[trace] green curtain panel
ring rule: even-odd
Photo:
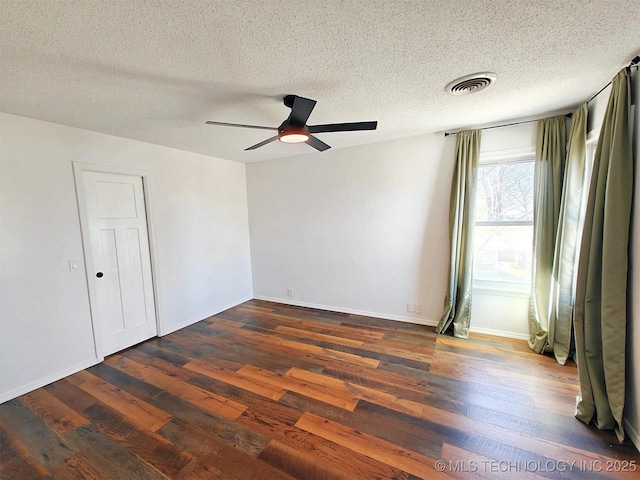
[[[630,78],[628,69],[624,69],[614,77],[609,100],[596,150],[581,242],[576,286],[575,323],[576,349],[582,400],[578,403],[576,417],[586,423],[594,422],[599,429],[614,429],[621,444],[624,440],[622,421],[625,394],[625,350],[627,311],[627,285],[629,236],[634,177],[630,128]]]
[[[565,115],[539,120],[538,125],[534,181],[533,251],[532,280],[529,314],[529,327],[530,333],[529,346],[538,353],[544,352],[548,346],[548,340],[550,293],[556,237],[559,219],[566,149],[566,132]]]
[[[552,278],[547,345],[552,350],[558,363],[564,365],[568,359],[571,347],[573,319],[573,307],[575,295],[575,273],[577,265],[577,250],[580,238],[580,223],[585,173],[588,104],[585,103],[573,113],[569,139],[557,234]]]
[[[444,334],[453,324],[453,336],[460,338],[467,338],[470,324],[472,284],[473,240],[473,230],[475,219],[475,201],[477,185],[477,173],[481,134],[480,130],[458,132],[456,142],[456,165],[452,184],[450,204],[450,239],[451,243],[449,277],[449,282],[446,295],[443,315],[436,329],[437,333]]]

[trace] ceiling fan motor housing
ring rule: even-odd
[[[283,98],[284,104],[285,106],[289,108],[293,108],[293,105],[296,95],[287,95]]]
[[[278,131],[279,135],[286,134],[298,133],[308,135],[310,135],[309,127],[306,125],[298,126],[292,124],[287,120],[278,127]]]

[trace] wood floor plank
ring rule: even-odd
[[[237,371],[247,377],[261,379],[277,387],[287,390],[293,391],[341,408],[348,410],[353,410],[357,404],[358,400],[355,396],[343,392],[327,391],[317,385],[296,379],[292,377],[279,375],[250,365],[249,364]]]
[[[180,445],[193,454],[203,462],[219,471],[219,478],[236,478],[261,480],[274,479],[291,480],[290,476],[262,461],[228,445],[180,420],[175,420],[162,428],[160,433],[168,439]]]
[[[558,462],[576,462],[586,464],[591,464],[595,462],[606,464],[608,456],[574,447],[528,434],[519,430],[513,430],[495,425],[487,424],[468,417],[444,411],[427,406],[423,406],[421,417],[433,422],[455,428],[461,431],[469,433],[511,446],[526,445],[526,449],[533,453]],[[618,478],[631,478],[635,477],[635,472],[618,472]]]
[[[166,341],[164,338],[155,338],[138,345],[135,350],[143,352],[155,358],[159,358],[164,360],[177,366],[183,366],[191,360],[189,356],[183,355],[184,351],[171,351],[170,349],[164,348]]]
[[[94,466],[107,474],[106,478],[136,480],[167,480],[168,477],[164,475],[138,457],[138,456],[116,441],[110,438],[95,426],[89,424],[77,429],[68,435],[65,439],[72,450],[82,453],[88,460]]]
[[[246,407],[202,389],[179,381],[172,377],[150,367],[141,365],[126,358],[119,357],[111,361],[108,360],[110,365],[120,370],[144,381],[152,384],[167,391],[175,394],[204,409],[231,419],[237,418],[246,408]]]
[[[424,391],[427,385],[426,381],[407,376],[385,371],[378,368],[372,368],[357,366],[344,365],[344,368],[339,368],[331,364],[324,368],[321,373],[346,381],[350,381],[374,388],[400,388],[420,393]]]
[[[294,368],[292,368],[284,375],[319,387],[323,387],[335,393],[340,392],[346,395],[351,395],[359,399],[364,400],[418,417],[422,416],[423,404],[414,401],[401,398],[395,395],[371,388],[343,381],[335,378],[314,373]]]
[[[100,479],[105,479],[109,478],[109,473],[99,467],[82,454],[77,454],[68,459],[61,465],[52,470],[52,476],[57,480],[77,480]]]
[[[406,446],[411,450],[424,453],[431,458],[440,458],[429,454],[446,443],[501,461],[535,462],[540,465],[548,464],[557,465],[561,463],[544,456],[534,454],[521,448],[515,448],[497,441],[466,432],[437,419],[422,419],[364,401],[360,403],[354,412],[365,413],[373,421],[385,422],[389,429],[393,428],[409,434],[415,440],[415,444]],[[403,442],[391,441],[401,446]]]
[[[381,354],[375,358],[386,361],[393,361],[396,363],[402,363],[411,365],[415,368],[427,368],[434,353],[433,349],[419,348],[414,347],[408,348],[395,342],[382,340],[377,342],[368,342],[362,345],[358,350]],[[405,362],[409,360],[414,362]]]
[[[231,362],[243,359],[242,364],[250,363],[272,371],[283,372],[294,365],[303,368],[320,370],[322,366],[317,363],[310,362],[305,360],[305,353],[300,351],[291,351],[275,343],[267,343],[247,335],[248,330],[244,329],[238,331],[242,333],[231,332],[228,338],[220,338],[212,334],[213,329],[208,328],[209,333],[188,331],[188,336],[193,338],[185,340],[182,335],[170,337],[177,343],[193,351],[195,341],[201,344],[198,354],[193,353],[200,361],[215,362],[218,358]]]
[[[297,427],[367,456],[378,459],[391,466],[425,479],[451,478],[446,474],[435,469],[435,460],[371,436],[309,413],[305,413],[296,424]]]
[[[419,368],[414,368],[401,364],[383,361],[379,364],[377,368],[383,371],[388,372],[395,373],[415,379],[424,381],[430,379],[434,375],[430,375],[429,369]]]
[[[282,347],[286,350],[299,351],[303,355],[312,354],[318,357],[325,358],[329,360],[335,359],[356,364],[357,365],[363,365],[375,367],[379,364],[379,360],[356,354],[345,352],[335,349],[322,347],[298,341],[283,339],[269,332],[264,333],[252,331],[251,329],[244,328],[239,332],[234,331],[234,333],[251,338],[260,343],[265,343],[275,345]]]
[[[42,421],[59,435],[63,436],[79,427],[88,423],[88,420],[83,417],[46,391],[42,389],[38,389],[20,397],[19,401],[36,414]]]
[[[425,379],[427,391],[433,391],[438,392],[442,395],[449,396],[453,398],[461,398],[472,404],[472,401],[496,401],[506,403],[512,403],[526,407],[536,408],[532,396],[528,393],[502,386],[494,385],[490,387],[483,383],[470,380],[461,380],[430,372],[421,377]],[[474,400],[478,397],[484,397],[480,400]],[[409,374],[415,373],[412,370]]]
[[[292,368],[284,375],[286,376],[329,389],[334,392],[340,392],[373,403],[404,413],[415,416],[419,418],[423,416],[424,409],[427,405],[422,403],[400,397],[396,395],[361,385],[348,383],[344,381],[307,371]],[[441,411],[434,407],[430,407],[429,412]],[[447,411],[442,411],[441,416],[446,417]]]
[[[42,468],[48,471],[63,463],[75,454],[58,435],[51,429],[33,412],[16,399],[2,404],[2,424],[28,451],[30,456],[34,458]]]
[[[523,480],[540,480],[544,477],[538,475],[533,472],[526,471],[526,464],[523,464],[525,468],[518,468],[518,464],[514,462],[513,464],[496,462],[491,459],[457,447],[444,443],[442,450],[442,459],[445,463],[445,471],[454,472],[458,478],[482,478],[490,480],[495,479],[500,479],[509,480],[516,477]]]
[[[134,396],[149,403],[150,399],[160,394],[164,393],[164,390],[149,384],[137,378],[131,376],[115,368],[104,362],[86,370],[88,372],[120,389],[125,391]]]
[[[339,336],[310,332],[296,328],[281,325],[273,329],[277,332],[281,332],[288,335],[306,339],[313,339],[338,344],[356,347],[364,345],[364,341],[345,338]]]
[[[547,392],[552,392],[564,395],[570,395],[574,396],[579,393],[579,386],[576,384],[570,384],[565,381],[560,381],[550,377],[542,378],[536,375],[530,375],[521,371],[515,372],[496,368],[488,367],[487,372],[489,375],[510,381],[512,385],[526,385],[530,391],[534,391],[543,389]]]
[[[325,368],[322,373],[356,385],[360,385],[383,392],[395,395],[399,397],[455,412],[462,413],[466,410],[466,403],[459,400],[457,396],[442,394],[442,390],[427,386],[426,382],[378,369],[352,368],[340,368],[332,365]]]
[[[119,412],[100,402],[84,412],[100,430],[148,464],[169,478],[173,478],[188,464],[192,461],[193,457],[159,435],[145,429],[139,424],[135,423]]]
[[[427,430],[416,422],[390,421],[387,410],[365,401],[361,401],[353,412],[349,412],[289,391],[279,402],[298,408],[303,411],[331,420],[353,429],[376,437],[394,444],[417,452],[432,458],[439,458],[441,453],[442,442],[448,438],[433,430]]]
[[[308,452],[303,451],[284,444],[276,440],[272,440],[261,453],[259,458],[280,470],[286,472],[294,478],[304,479],[307,478],[317,480],[350,480],[355,477],[348,476],[335,465],[327,462],[320,462],[312,455]]]
[[[110,384],[87,372],[78,372],[83,374],[79,378],[83,381],[76,386],[140,424],[145,428],[151,431],[156,430],[172,419],[172,416],[148,403]]]
[[[268,443],[269,438],[244,425],[227,419],[202,409],[197,406],[167,392],[163,392],[151,399],[154,405],[174,415],[174,423],[180,421],[200,430],[226,444],[251,456],[257,456]],[[157,433],[164,434],[165,430],[161,429]]]
[[[377,367],[382,362],[394,363],[424,370],[429,370],[430,366],[428,356],[408,351],[401,351],[377,345],[366,344],[361,347],[354,347],[310,339],[306,342],[317,347],[341,352],[345,354],[355,355],[364,358],[377,361],[377,365],[372,362],[366,366]]]
[[[42,479],[47,478],[51,478],[48,472],[31,454],[28,447],[22,444],[19,439],[8,430],[5,426],[0,423],[0,478],[4,480]],[[1,420],[5,412],[0,415]],[[3,411],[3,406],[0,407]]]
[[[556,415],[549,418],[537,411],[537,416],[528,416],[513,414],[506,410],[500,411],[496,409],[484,408],[469,404],[466,415],[470,418],[478,419],[484,422],[524,433],[565,445],[579,448],[585,445],[589,445],[591,452],[606,456],[615,454],[616,458],[632,461],[636,456],[636,451],[617,443],[613,436],[602,435],[602,438],[597,439],[593,437],[589,427],[579,422],[575,422],[575,418],[562,418]]]
[[[270,326],[275,329],[280,324],[312,332],[323,334],[334,335],[355,340],[374,340],[383,338],[385,333],[372,330],[362,330],[352,327],[337,325],[329,325],[306,319],[296,318],[288,315],[276,314],[270,314],[259,319],[266,326]],[[242,323],[252,324],[244,319],[239,319]]]
[[[70,380],[71,376],[46,386],[44,389],[76,412],[80,414],[90,407],[98,403],[100,401],[86,392],[80,389]]]
[[[253,411],[267,414],[272,418],[287,425],[293,425],[299,418],[302,412],[287,407],[280,402],[276,402],[254,393],[203,375],[197,375],[191,379],[191,383],[211,391],[215,391],[224,396],[245,405]]]
[[[433,328],[422,325],[406,322],[398,322],[391,320],[374,317],[354,315],[349,315],[345,321],[341,325],[345,323],[353,324],[367,331],[381,331],[385,334],[389,332],[395,332],[402,331],[409,332],[416,335],[423,335],[429,337],[433,337],[435,336]]]
[[[287,340],[281,340],[279,344],[286,348],[303,351],[305,356],[319,359],[325,362],[330,362],[335,360],[356,365],[375,367],[379,366],[380,360],[367,355],[366,351],[359,352],[358,354],[343,351],[338,347],[337,349],[335,344],[325,344],[317,345],[305,344],[301,342],[294,342]]]
[[[293,478],[339,480],[365,479],[414,480],[420,478],[511,478],[567,480],[637,479],[637,471],[615,471],[614,465],[640,465],[640,454],[629,440],[619,446],[614,433],[582,424],[573,417],[579,377],[574,362],[560,367],[553,357],[532,353],[526,341],[473,334],[466,340],[435,334],[434,327],[252,300],[162,337],[149,340],[108,357],[106,361],[0,405],[0,479],[130,479],[135,480],[262,479],[289,480]],[[587,471],[608,464],[611,471]]]
[[[219,479],[221,476],[219,471],[213,466],[204,464],[195,459],[191,462],[176,475],[172,480],[208,480]]]
[[[285,389],[273,386],[259,379],[247,377],[237,372],[228,370],[223,368],[218,368],[214,365],[203,362],[199,360],[194,360],[183,366],[187,369],[216,379],[258,394],[276,401],[287,392]]]
[[[312,454],[321,465],[332,464],[340,470],[346,479],[388,479],[401,480],[407,478],[406,472],[378,460],[351,450],[345,450],[338,444],[293,426],[285,425],[274,420],[267,416],[249,410],[245,411],[238,421],[257,430],[278,441],[293,448]]]
[[[398,344],[405,345],[409,347],[416,346],[434,349],[436,345],[437,336],[432,329],[425,327],[421,333],[390,330],[386,330],[383,337],[384,341],[391,341],[398,342]],[[343,323],[343,325],[348,326],[348,323]]]

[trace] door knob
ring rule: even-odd
[[[96,275],[97,278],[101,278],[103,277],[103,273],[101,272],[97,272]]]

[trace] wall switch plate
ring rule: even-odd
[[[78,270],[79,266],[78,261],[72,259],[68,261],[69,265],[69,269],[71,272],[76,271]]]
[[[415,304],[410,302],[408,303],[407,304],[407,311],[410,312],[414,312],[415,306],[413,305]]]
[[[290,287],[287,291],[287,295],[290,297],[293,297],[293,289],[291,288]]]
[[[422,312],[422,305],[420,304],[415,304],[415,313],[417,314],[421,314]]]

